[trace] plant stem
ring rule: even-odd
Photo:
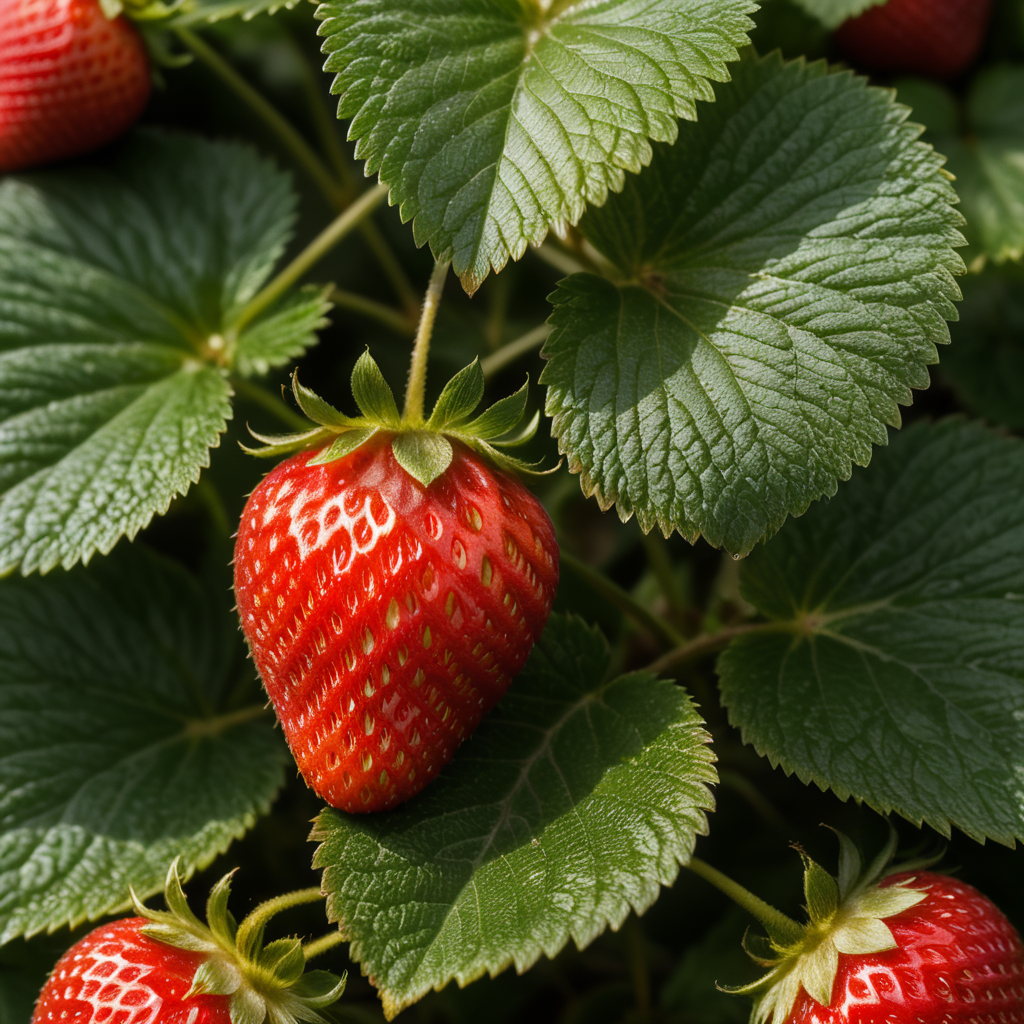
[[[568,275],[583,272],[588,272],[592,270],[575,256],[556,246],[548,240],[533,249],[537,256],[562,273]]]
[[[248,302],[236,316],[232,326],[236,333],[240,332],[248,322],[271,305],[368,215],[386,197],[387,187],[382,184],[365,193],[334,220],[301,252]]]
[[[340,931],[335,931],[303,945],[302,949],[307,962],[317,956],[347,941],[342,935]]]
[[[686,639],[670,624],[638,602],[633,596],[586,563],[570,553],[562,547],[560,554],[561,563],[567,566],[609,601],[662,642],[677,647],[686,644]]]
[[[704,634],[681,644],[648,666],[646,670],[656,674],[666,672],[715,651],[737,637],[754,632],[770,632],[783,628],[780,624],[769,622],[742,623],[711,633]]]
[[[304,416],[290,408],[284,401],[261,385],[247,379],[231,377],[231,383],[236,393],[274,415],[277,419],[291,429],[303,431],[310,428],[310,423]]]
[[[358,294],[335,288],[329,297],[336,306],[347,309],[373,319],[394,331],[405,336],[414,336],[416,328],[405,315],[385,304]]]
[[[710,865],[694,856],[686,866],[693,872],[717,888],[758,920],[768,931],[770,936],[779,944],[791,944],[800,941],[804,931],[800,924],[782,913]]]
[[[638,1017],[641,1022],[650,1022],[652,1006],[650,974],[644,932],[636,915],[630,915],[626,920],[623,930],[627,948],[627,956]]]
[[[766,799],[752,782],[739,772],[719,769],[718,772],[720,785],[732,789],[747,802],[763,821],[767,825],[774,828],[783,829],[788,827],[785,819],[770,801]]]
[[[424,419],[424,404],[426,376],[430,342],[434,323],[449,266],[449,261],[440,261],[435,264],[423,303],[414,345],[405,397],[403,419],[411,423],[422,423]]]
[[[316,183],[332,205],[338,207],[343,201],[342,191],[326,166],[310,146],[287,120],[226,61],[202,39],[187,29],[179,28],[176,32],[181,41],[245,102],[277,136]]]
[[[506,344],[480,361],[480,366],[485,378],[492,376],[523,355],[528,353],[542,345],[550,333],[551,329],[547,324],[542,324],[537,327]]]
[[[237,939],[239,950],[244,951],[253,948],[269,920],[279,912],[301,905],[319,901],[325,898],[319,887],[311,887],[284,894],[266,901],[255,908],[241,923],[238,928]]]

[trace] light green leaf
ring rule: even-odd
[[[428,242],[437,260],[450,260],[469,292],[555,227],[577,222],[587,203],[598,204],[650,160],[650,140],[675,141],[679,119],[696,117],[695,100],[712,98],[708,79],[722,81],[752,25],[746,15],[757,6],[748,0],[435,0],[330,0],[319,7],[327,70],[338,73],[331,91],[340,94],[338,117],[353,119],[349,133],[369,174],[380,174],[405,220],[413,219],[416,242]]]
[[[801,779],[933,827],[947,835],[953,824],[971,836],[1009,843],[1024,836],[1024,494],[1024,445],[956,419],[918,426],[897,437],[829,503],[817,506],[751,557],[742,570],[743,594],[773,621],[767,629],[734,641],[719,660],[722,694],[732,721],[759,752]]]
[[[308,286],[293,292],[277,306],[274,312],[269,313],[255,322],[243,332],[234,354],[233,368],[243,376],[265,375],[272,367],[285,365],[302,356],[306,349],[316,342],[316,332],[330,323],[326,316],[332,305],[328,300],[331,288]]]
[[[858,16],[871,7],[883,5],[888,0],[792,0],[798,5],[818,20],[829,29],[835,29],[848,19]]]
[[[168,19],[160,19],[159,27],[180,28],[211,23],[238,16],[245,22],[262,13],[272,14],[283,9],[293,9],[299,0],[187,0],[174,8]]]
[[[955,185],[967,223],[964,232],[970,245],[963,255],[971,269],[978,269],[989,259],[999,263],[1024,258],[1024,65],[986,67],[976,78],[957,122],[945,117],[936,122],[927,119],[940,102],[935,94],[944,95],[951,106],[954,102],[948,91],[933,83],[911,80],[900,84],[899,95],[915,105],[915,120],[920,115],[929,129],[926,138],[948,157],[948,169],[956,178]]]
[[[552,333],[544,346],[546,403],[559,444],[588,494],[649,530],[656,526],[744,554],[849,476],[853,463],[865,464],[916,389],[928,386],[927,364],[935,362],[959,293],[952,276],[963,268],[952,247],[961,242],[952,189],[940,171],[941,158],[921,143],[890,95],[849,74],[830,74],[824,64],[784,63],[778,56],[742,61],[697,123],[684,125],[675,147],[659,147],[649,170],[581,223],[582,232],[613,265],[614,280],[581,273],[562,281],[553,297]]]
[[[324,310],[322,296],[289,297],[235,339],[231,319],[267,278],[287,241],[295,204],[286,179],[244,147],[167,134],[142,133],[101,164],[6,180],[0,186],[0,491],[0,573],[67,567],[110,549],[122,535],[132,536],[197,479],[231,414],[227,373],[233,362],[246,373],[290,357],[311,341]]]
[[[0,941],[95,918],[127,907],[129,883],[142,898],[162,889],[170,861],[180,855],[185,876],[205,865],[252,825],[284,780],[287,753],[254,685],[246,703],[237,704],[240,680],[252,677],[232,622],[219,594],[214,601],[183,569],[131,545],[83,570],[0,580],[0,879]]]
[[[706,786],[716,779],[702,721],[682,689],[643,672],[608,680],[609,656],[599,634],[578,620],[554,615],[524,670],[502,702],[423,796],[386,815],[349,816],[326,809],[317,820],[315,865],[322,867],[329,914],[350,941],[350,954],[374,980],[389,1016],[454,978],[461,985],[513,965],[522,972],[542,955],[553,956],[572,938],[582,948],[608,927],[618,928],[632,907],[642,913],[689,859],[713,801]]]
[[[964,301],[960,308],[960,320],[952,329],[953,344],[943,354],[940,366],[943,379],[960,395],[972,410],[994,424],[1007,426],[1019,432],[1024,431],[1024,265],[1007,264],[1001,267],[990,267],[964,281]]]

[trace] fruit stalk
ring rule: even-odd
[[[403,421],[418,425],[424,421],[424,406],[427,363],[434,322],[448,271],[450,261],[440,261],[435,264],[423,303],[419,324],[415,338],[404,404]]]

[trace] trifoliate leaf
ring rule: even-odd
[[[906,110],[858,77],[799,62],[784,65],[777,56],[742,61],[695,124],[684,124],[677,145],[658,148],[650,168],[582,222],[581,231],[614,266],[615,280],[580,273],[562,281],[553,296],[552,332],[544,347],[546,404],[559,444],[588,494],[649,530],[656,526],[744,554],[849,476],[853,463],[865,464],[911,398],[911,388],[924,388],[959,292],[951,275],[962,270],[955,196],[932,149],[914,140],[920,129],[905,123]]]
[[[263,814],[283,780],[288,754],[254,684],[240,701],[239,680],[251,677],[226,601],[200,587],[182,568],[131,545],[84,569],[0,580],[0,875],[0,941],[89,920],[127,907],[129,884],[141,897],[161,890],[170,862],[180,855],[185,874],[208,863]]]
[[[1024,444],[953,419],[937,425],[920,425],[895,438],[829,502],[815,507],[747,561],[742,569],[743,594],[771,619],[767,628],[734,641],[718,661],[723,698],[744,739],[786,770],[846,798],[853,797],[948,834],[953,824],[977,839],[986,837],[1010,844],[1024,836],[1024,804],[1018,779],[1024,752]]]
[[[388,1016],[454,979],[461,985],[512,965],[522,972],[542,955],[553,956],[572,938],[582,948],[610,925],[618,928],[632,907],[642,913],[689,859],[713,801],[706,786],[716,779],[702,721],[683,690],[643,672],[608,679],[609,656],[599,635],[578,620],[554,615],[524,670],[497,708],[421,797],[386,815],[351,816],[325,809],[313,833],[321,842],[314,861],[322,869],[329,914],[350,941],[350,954],[377,985]]]
[[[746,15],[756,7],[746,0],[361,0],[329,0],[318,9],[328,70],[337,74],[332,91],[340,95],[338,117],[352,119],[349,133],[369,174],[380,174],[405,220],[413,219],[416,242],[429,242],[437,260],[451,260],[466,289],[473,292],[489,272],[522,255],[527,245],[580,218],[586,203],[599,203],[650,160],[650,140],[675,141],[679,117],[694,118],[696,99],[711,99],[708,79],[722,81],[752,25]]]
[[[948,169],[956,178],[955,185],[967,223],[964,232],[970,246],[962,253],[970,269],[979,269],[987,259],[999,263],[1024,258],[1024,65],[987,67],[974,80],[962,112],[958,110],[951,93],[935,83],[912,80],[900,84],[899,99],[914,105],[914,118],[927,124],[927,140],[948,157]],[[945,101],[954,114],[933,122],[929,117]]]
[[[121,535],[133,535],[197,479],[230,416],[228,369],[251,372],[290,358],[312,341],[326,306],[320,293],[288,296],[235,338],[231,320],[269,275],[289,236],[294,204],[287,179],[244,147],[167,134],[143,133],[101,163],[6,180],[0,186],[0,491],[0,573],[67,567],[111,548]]]
[[[848,19],[858,16],[870,8],[884,4],[888,0],[792,0],[800,7],[819,20],[826,28],[835,29]]]

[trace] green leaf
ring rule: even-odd
[[[801,779],[933,827],[947,835],[954,824],[972,837],[1010,843],[1024,836],[1024,807],[1019,782],[1024,746],[1024,445],[956,419],[918,426],[897,437],[829,503],[819,505],[752,556],[742,569],[743,594],[773,621],[768,628],[734,641],[719,660],[722,694],[731,719],[758,751]]]
[[[234,369],[243,376],[265,375],[272,367],[285,365],[302,356],[306,349],[316,342],[316,332],[329,324],[326,314],[332,308],[328,298],[331,288],[308,286],[292,293],[276,307],[275,311],[266,315],[245,330],[238,343],[234,358]]]
[[[338,73],[331,91],[340,94],[338,117],[352,119],[349,137],[358,140],[356,155],[387,184],[404,220],[413,219],[417,244],[428,242],[437,260],[451,260],[467,291],[474,291],[492,268],[497,271],[554,228],[577,222],[587,203],[599,203],[650,160],[650,140],[675,141],[679,117],[695,118],[695,99],[711,99],[708,79],[722,81],[752,25],[746,15],[757,6],[748,0],[556,0],[329,0],[318,9],[328,70]]]
[[[835,29],[848,19],[856,17],[872,7],[885,4],[888,0],[792,0],[800,7],[816,18],[829,29]]]
[[[1024,431],[1024,268],[1019,264],[1008,264],[1002,267],[990,267],[964,281],[964,301],[960,307],[960,320],[952,329],[953,344],[943,354],[940,367],[943,379],[956,391],[973,411],[995,424],[1005,425],[1019,432]]]
[[[4,181],[0,187],[0,492],[0,573],[67,567],[111,548],[122,535],[133,535],[197,479],[231,414],[227,373],[233,358],[246,373],[295,353],[322,317],[321,297],[287,298],[234,340],[231,319],[267,278],[287,241],[295,203],[286,179],[244,147],[152,132],[139,134],[102,163]]]
[[[128,884],[142,897],[162,890],[169,863],[179,855],[186,875],[210,862],[263,813],[283,781],[288,755],[254,685],[251,705],[237,705],[238,681],[251,677],[234,625],[219,594],[215,601],[185,570],[131,545],[85,569],[0,581],[0,875],[0,941],[89,920],[128,907]]]
[[[554,956],[571,938],[582,948],[609,926],[619,927],[631,907],[642,913],[691,857],[696,836],[706,831],[705,813],[713,804],[707,785],[716,779],[702,721],[682,689],[642,672],[608,680],[609,656],[599,634],[576,619],[554,615],[524,670],[502,702],[424,794],[395,812],[373,816],[349,816],[327,809],[317,819],[315,866],[322,867],[329,914],[350,941],[350,954],[374,980],[389,1016],[454,978],[461,985],[513,965],[522,973],[542,955]]]
[[[1008,65],[986,68],[974,80],[963,110],[958,112],[962,130],[948,118],[929,120],[939,101],[934,94],[945,94],[950,105],[955,103],[948,91],[933,83],[911,80],[900,84],[900,96],[915,105],[915,117],[922,116],[929,129],[926,138],[948,157],[948,169],[956,178],[955,185],[967,223],[964,232],[970,245],[963,256],[972,269],[979,269],[988,258],[998,263],[1024,258],[1024,65]]]
[[[866,464],[917,388],[928,386],[927,364],[935,362],[959,293],[952,276],[963,268],[952,247],[961,242],[952,189],[940,171],[941,158],[923,144],[890,94],[846,73],[830,74],[824,64],[784,63],[776,56],[742,61],[697,123],[684,125],[675,147],[658,147],[650,169],[580,224],[584,234],[614,266],[616,280],[578,273],[559,283],[545,349],[546,407],[561,448],[586,491],[648,531],[656,526],[744,554],[849,476],[853,463]]]

